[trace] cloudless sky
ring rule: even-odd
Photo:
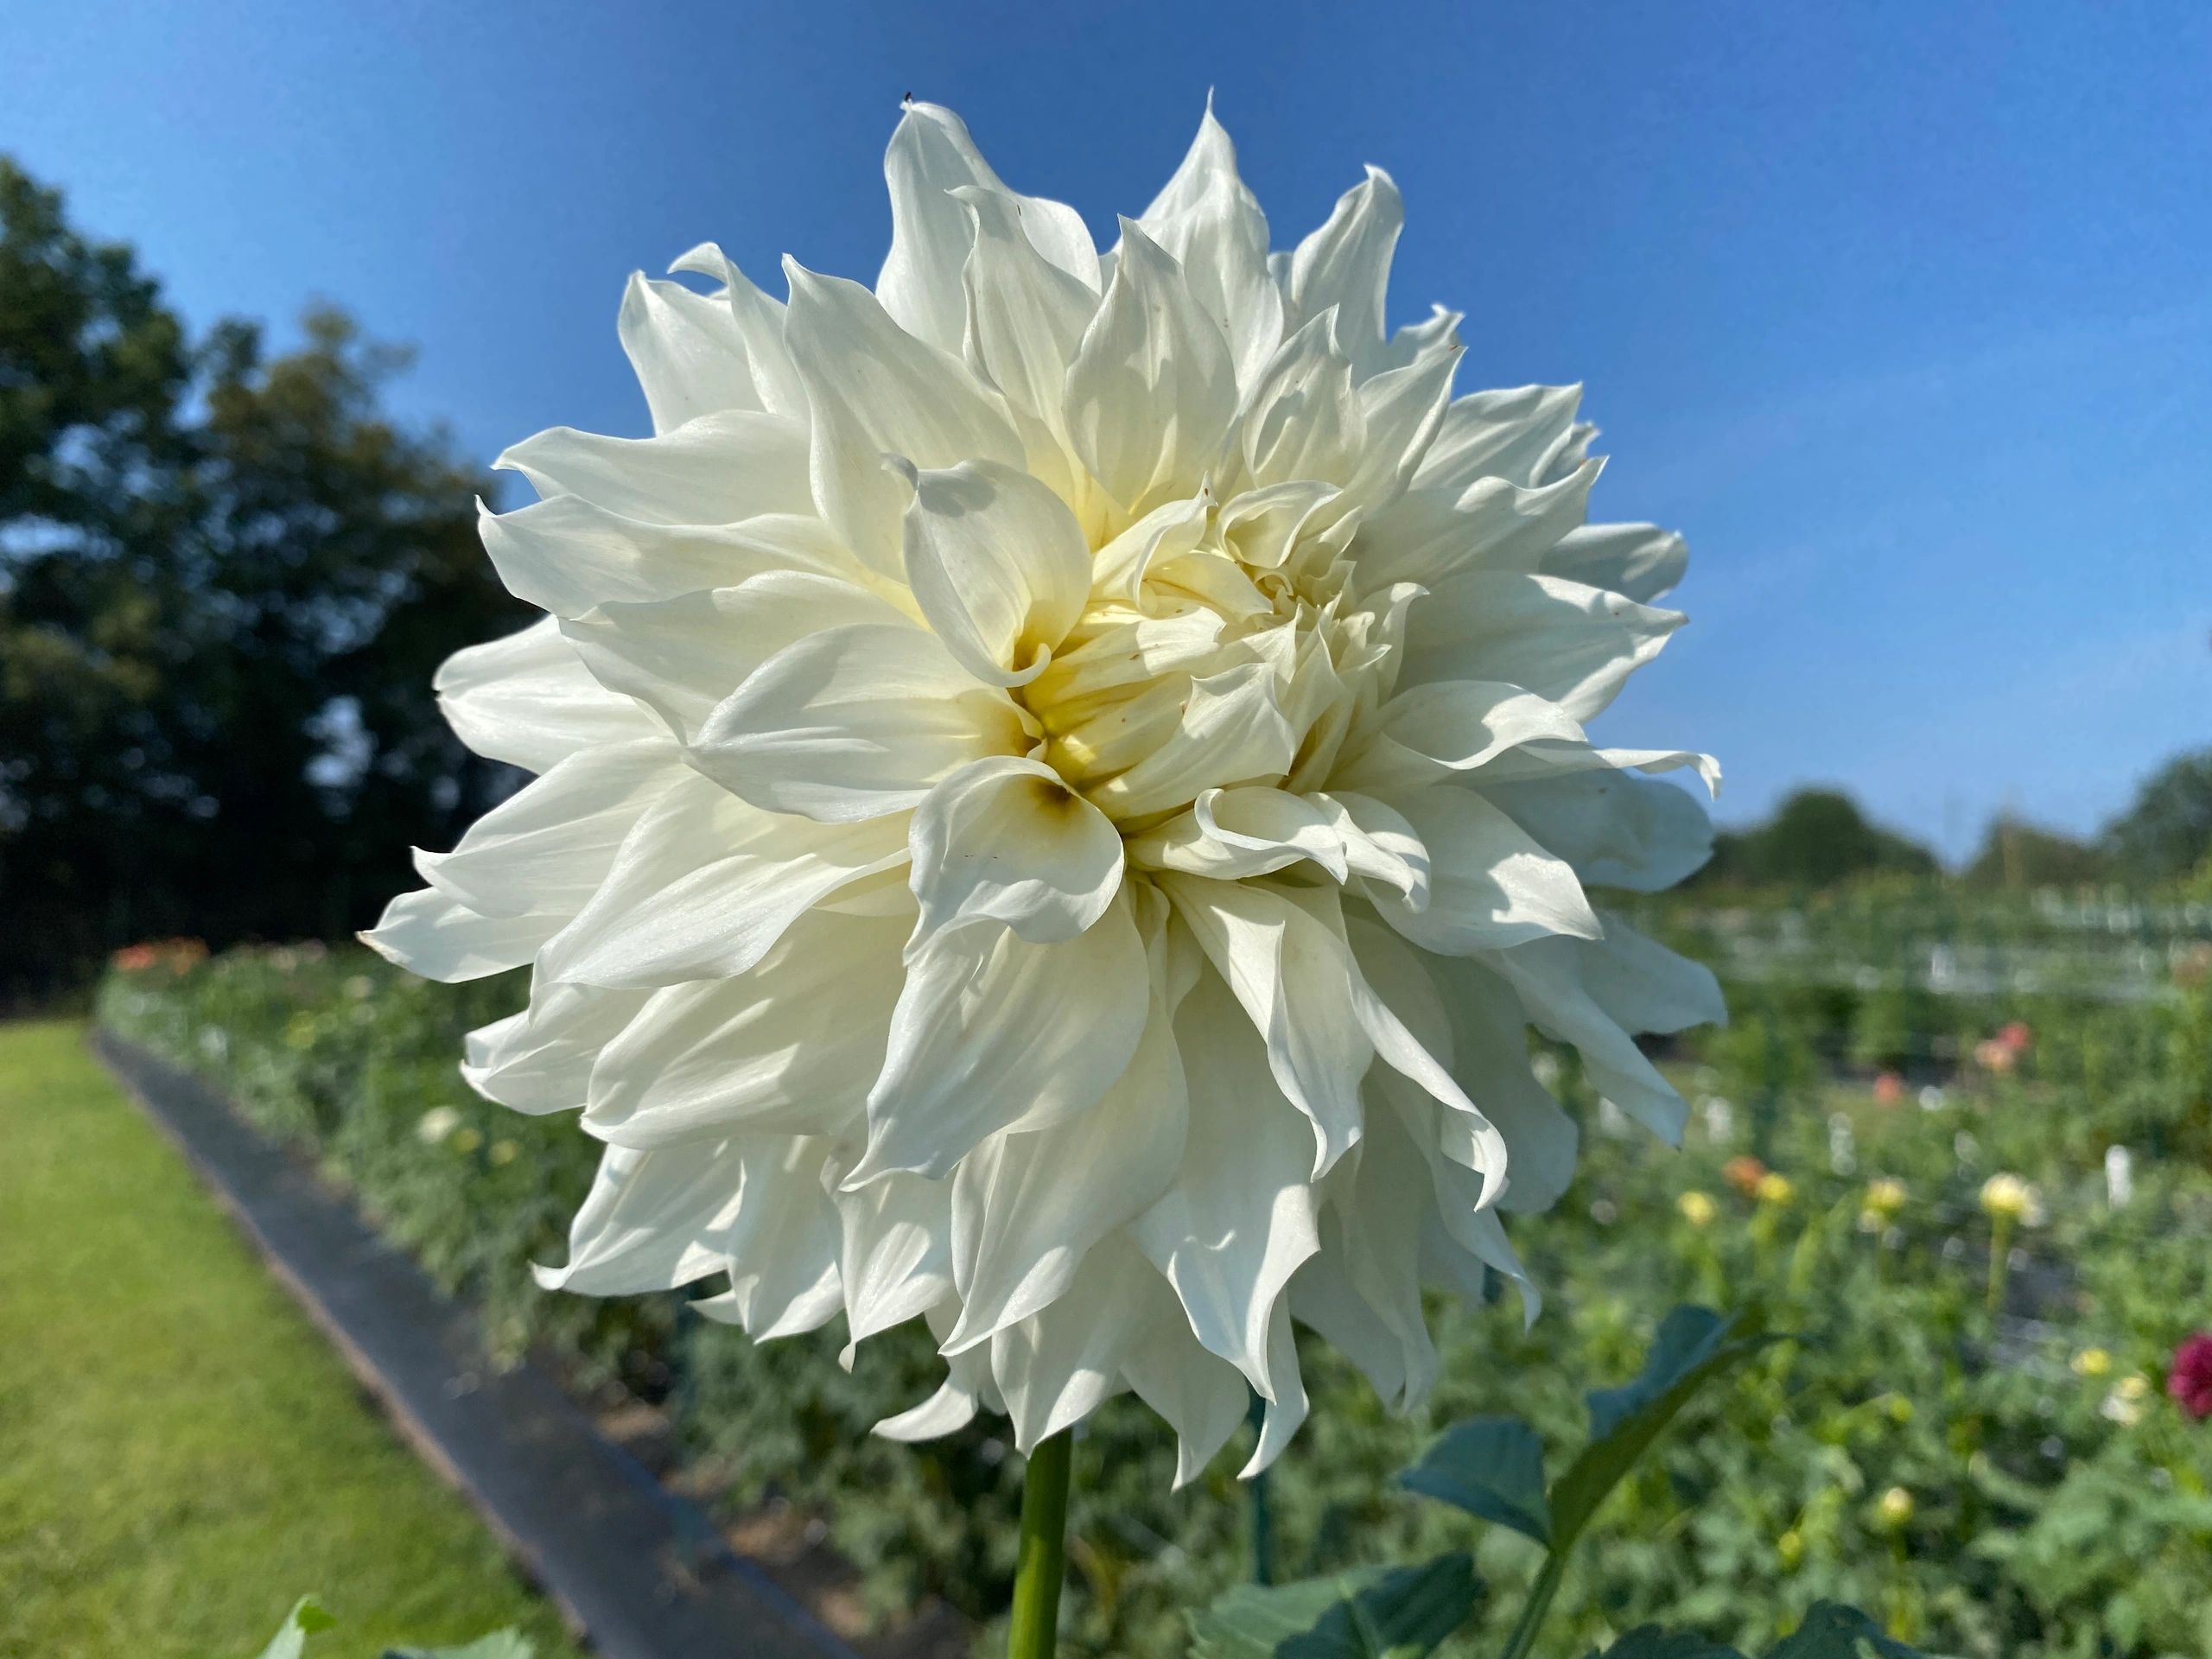
[[[613,329],[623,277],[711,238],[776,293],[778,256],[872,281],[889,233],[880,160],[905,92],[951,105],[1013,186],[1073,203],[1109,244],[1116,212],[1139,213],[1182,156],[1210,87],[1281,247],[1295,243],[1370,161],[1392,171],[1408,204],[1392,297],[1397,322],[1440,301],[1467,313],[1461,388],[1582,379],[1611,455],[1598,515],[1661,520],[1689,535],[1688,628],[1604,720],[1607,739],[1709,748],[1728,768],[1723,819],[1753,817],[1795,782],[1841,781],[1885,818],[1962,855],[1998,808],[2090,829],[2164,756],[2212,736],[2212,6],[2030,3],[1208,3],[584,4],[13,0],[0,9],[0,146],[67,193],[80,225],[134,243],[195,326],[227,314],[270,318],[282,340],[308,296],[328,296],[421,356],[393,399],[411,417],[443,419],[479,458],[544,425],[647,429]]]

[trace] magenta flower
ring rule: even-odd
[[[2176,1350],[2167,1381],[2167,1391],[2190,1417],[2199,1421],[2212,1415],[2212,1332],[2200,1332],[2183,1340]]]

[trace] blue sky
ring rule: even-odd
[[[765,282],[786,249],[813,267],[872,279],[888,234],[880,156],[906,92],[958,108],[1010,183],[1074,203],[1109,242],[1116,211],[1139,212],[1185,149],[1210,86],[1281,246],[1297,240],[1370,161],[1393,172],[1408,203],[1393,300],[1402,321],[1440,300],[1468,313],[1463,386],[1581,379],[1613,459],[1597,499],[1604,517],[1657,518],[1690,537],[1689,628],[1605,721],[1611,739],[1710,748],[1728,768],[1723,819],[1753,817],[1797,781],[1840,780],[1888,819],[1960,854],[1999,807],[2087,829],[2164,755],[2212,738],[2212,6],[2175,5],[1277,4],[468,5],[16,0],[0,14],[0,146],[68,192],[80,223],[133,241],[196,324],[235,313],[288,323],[307,296],[327,296],[421,355],[395,399],[408,414],[445,420],[478,456],[554,423],[634,433],[645,421],[613,331],[622,277],[711,237]]]

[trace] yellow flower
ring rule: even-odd
[[[1911,1521],[1915,1509],[1914,1500],[1910,1491],[1901,1486],[1893,1486],[1883,1493],[1878,1503],[1878,1513],[1881,1524],[1891,1530],[1900,1529]]]
[[[1989,1177],[1981,1188],[1980,1200],[1984,1211],[1995,1219],[2016,1222],[2030,1218],[2037,1210],[2037,1196],[2033,1186],[2017,1174],[2000,1173]]]
[[[2112,1359],[2108,1351],[2101,1348],[2092,1347],[2080,1351],[2072,1357],[2069,1365],[2075,1375],[2087,1378],[2096,1378],[2105,1376],[2111,1370]]]
[[[512,1139],[501,1138],[492,1142],[488,1153],[489,1160],[494,1166],[504,1166],[514,1160],[520,1152],[519,1144]]]
[[[480,1130],[473,1127],[464,1127],[452,1133],[448,1142],[456,1152],[465,1154],[473,1154],[482,1145],[484,1137]]]
[[[1869,1183],[1863,1201],[1863,1212],[1886,1221],[1900,1213],[1906,1201],[1906,1191],[1902,1181],[1891,1178],[1880,1178]]]
[[[1805,1553],[1805,1545],[1802,1534],[1794,1528],[1782,1534],[1777,1541],[1777,1556],[1784,1570],[1794,1572],[1802,1562]]]
[[[1700,1191],[1684,1192],[1678,1198],[1678,1207],[1682,1217],[1692,1226],[1701,1229],[1710,1225],[1716,1217],[1716,1205],[1710,1196]]]
[[[1911,1400],[1904,1395],[1893,1394],[1888,1396],[1887,1406],[1888,1414],[1894,1423],[1902,1426],[1910,1422],[1915,1414],[1915,1408]]]
[[[2133,1374],[2120,1380],[2113,1391],[2124,1400],[2133,1402],[2139,1402],[2148,1397],[2152,1390],[2148,1379],[2139,1374]]]
[[[1785,1176],[1778,1173],[1770,1171],[1759,1178],[1755,1189],[1756,1196],[1763,1202],[1778,1206],[1787,1205],[1792,1201],[1795,1192],[1794,1184]]]

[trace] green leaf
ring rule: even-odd
[[[1711,1643],[1704,1637],[1685,1632],[1663,1632],[1656,1625],[1645,1625],[1630,1631],[1603,1653],[1602,1659],[1744,1659],[1738,1649]],[[1594,1650],[1588,1659],[1601,1659]]]
[[[1191,1621],[1197,1659],[1423,1659],[1468,1620],[1482,1592],[1469,1554],[1456,1552],[1417,1567],[1366,1569],[1274,1588],[1246,1585],[1226,1593]]]
[[[1452,1426],[1400,1480],[1406,1488],[1455,1505],[1476,1516],[1517,1531],[1541,1544],[1550,1544],[1551,1516],[1544,1490],[1543,1446],[1533,1429],[1519,1418],[1497,1416],[1474,1418]]]
[[[533,1644],[512,1628],[495,1631],[464,1645],[432,1649],[407,1648],[387,1650],[382,1659],[533,1659]]]
[[[1747,1358],[1772,1339],[1759,1331],[1756,1317],[1719,1315],[1700,1306],[1675,1308],[1663,1320],[1640,1375],[1621,1388],[1593,1391],[1588,1397],[1592,1439],[1554,1486],[1550,1497],[1554,1549],[1562,1552],[1572,1544],[1613,1487],[1707,1382]]]
[[[300,1659],[308,1636],[331,1628],[336,1622],[313,1596],[303,1596],[296,1603],[282,1626],[262,1651],[259,1659]]]
[[[1888,1637],[1878,1625],[1860,1611],[1824,1601],[1812,1607],[1798,1630],[1769,1652],[1767,1659],[1927,1659],[1920,1651]]]

